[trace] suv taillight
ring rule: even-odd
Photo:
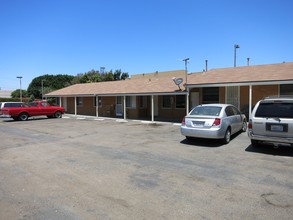
[[[252,120],[250,118],[248,125],[248,129],[252,129]]]
[[[220,118],[216,118],[213,123],[213,126],[219,126],[221,123],[221,119]]]

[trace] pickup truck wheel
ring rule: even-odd
[[[18,120],[24,121],[28,120],[28,114],[26,113],[21,113],[18,118],[20,119]]]
[[[54,117],[57,118],[62,118],[62,113],[60,111],[56,111],[58,112],[55,112]]]

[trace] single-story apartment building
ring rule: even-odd
[[[238,67],[213,69],[203,72],[188,74],[183,70],[134,75],[130,79],[119,81],[115,81],[81,84],[77,84],[46,94],[46,97],[59,97],[59,104],[65,108],[66,113],[78,115],[87,115],[101,117],[120,117],[126,119],[132,119],[180,122],[186,113],[190,111],[192,107],[199,104],[212,103],[228,103],[233,104],[246,114],[248,117],[257,101],[267,96],[293,95],[293,62],[286,63],[262,65]]]

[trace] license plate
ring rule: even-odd
[[[204,122],[197,121],[193,121],[193,126],[195,126],[199,127],[204,125]]]
[[[281,125],[271,125],[271,131],[275,131],[282,132],[283,130],[283,126]]]

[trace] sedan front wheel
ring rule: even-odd
[[[247,128],[247,122],[245,121],[243,121],[242,128],[242,132],[246,132]]]

